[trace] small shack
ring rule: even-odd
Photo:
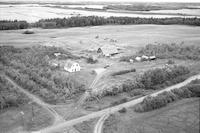
[[[75,72],[80,71],[81,67],[80,67],[79,63],[69,60],[70,61],[67,61],[64,65],[64,70],[68,71],[69,72]]]

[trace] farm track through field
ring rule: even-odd
[[[90,91],[92,91],[95,87],[95,86],[97,83],[106,72],[106,69],[104,68],[98,68],[100,69],[95,69],[95,71],[97,74],[95,78],[88,88],[88,90],[83,94],[79,100],[78,99],[77,106],[78,106],[82,105],[87,97],[88,95],[89,97],[89,93],[88,91]]]
[[[84,116],[67,121],[64,122],[44,129],[39,132],[44,133],[54,133],[60,131],[65,128],[80,123],[84,121],[87,121],[94,118],[101,117],[104,115],[114,113],[118,111],[123,108],[126,108],[131,107],[141,102],[148,96],[155,96],[165,91],[168,91],[185,86],[186,85],[192,81],[198,79],[200,79],[200,74],[192,76],[191,77],[182,82],[166,88],[162,90],[156,92],[149,95],[145,96],[139,98],[122,104],[116,106],[101,110],[101,111],[94,112]],[[102,126],[101,126],[102,124],[98,124],[97,127],[95,127],[99,130]],[[98,125],[100,126],[99,128]]]

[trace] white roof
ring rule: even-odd
[[[105,45],[101,47],[102,51],[104,55],[108,55],[118,53],[118,51],[117,47],[116,47],[112,45]]]
[[[71,68],[71,67],[73,64],[77,64],[79,63],[69,60],[67,62],[66,60],[64,67]]]

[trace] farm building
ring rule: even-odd
[[[117,48],[117,47],[110,45],[105,45],[100,48],[98,48],[97,53],[101,54],[107,57],[112,56],[119,53],[118,49]]]
[[[68,71],[69,72],[73,72],[80,71],[81,68],[80,67],[79,63],[71,61],[67,61],[64,65],[64,70]]]
[[[140,62],[141,60],[142,62],[142,58],[137,56],[135,59],[135,60]]]
[[[149,59],[151,60],[155,60],[156,58],[156,56],[150,56]]]

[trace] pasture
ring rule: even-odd
[[[168,106],[161,109],[145,113],[136,113],[131,110],[133,109],[129,109],[127,110],[129,111],[124,114],[119,114],[119,113],[112,117],[110,117],[105,124],[104,131],[104,133],[131,133],[129,132],[136,133],[170,133],[174,132],[189,133],[189,132],[194,133],[198,133],[199,131],[199,98],[189,98],[191,99],[186,99],[173,103]]]
[[[125,53],[132,52],[135,50],[148,44],[167,43],[179,43],[183,42],[187,45],[196,44],[200,44],[200,28],[195,26],[168,25],[109,25],[105,26],[83,27],[63,29],[32,29],[36,33],[30,35],[22,34],[25,30],[18,30],[0,31],[0,45],[12,45],[17,47],[38,45],[51,45],[78,50],[88,50],[96,48],[105,44],[107,45],[114,44],[119,47],[127,49]],[[112,39],[117,41],[114,43],[110,40]],[[94,37],[99,36],[98,39]]]

